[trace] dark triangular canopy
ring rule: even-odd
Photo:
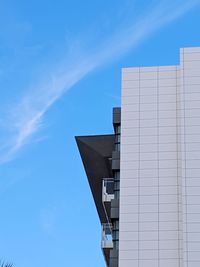
[[[81,136],[75,137],[80,153],[84,166],[88,179],[89,183],[101,222],[103,223],[107,222],[106,216],[104,210],[102,203],[102,178],[107,178],[112,177],[111,161],[112,153],[114,149],[114,135],[97,135],[93,136]]]

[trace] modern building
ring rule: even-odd
[[[200,47],[196,48],[184,48],[180,50],[180,65],[131,68],[123,68],[122,73],[122,90],[121,117],[119,108],[114,108],[113,115],[114,135],[80,137],[76,138],[102,225],[102,247],[108,267],[200,267],[200,261]]]

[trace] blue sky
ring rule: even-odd
[[[16,267],[49,267],[57,265],[76,267],[80,266],[95,267],[105,266],[100,247],[100,225],[78,151],[74,139],[74,135],[103,134],[112,132],[112,107],[120,105],[121,68],[129,66],[170,65],[179,63],[179,47],[200,46],[199,22],[200,0],[154,0],[92,1],[68,0],[50,1],[0,0],[0,175],[0,258],[12,261]]]

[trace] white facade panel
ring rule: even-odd
[[[120,201],[119,267],[143,267],[147,266],[172,267],[193,267],[200,266],[200,160],[200,56],[200,48],[181,49],[181,65],[175,66],[132,68],[123,69],[122,74],[121,147]]]

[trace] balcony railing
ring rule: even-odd
[[[105,202],[111,202],[112,199],[114,199],[114,179],[112,178],[103,178],[102,189],[102,201]]]
[[[112,231],[112,224],[110,223],[106,223],[102,225],[102,239],[101,243],[102,249],[112,249],[113,247]]]

